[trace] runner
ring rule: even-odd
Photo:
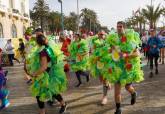
[[[34,47],[31,52],[31,53],[28,54],[27,61],[29,63],[25,69],[27,73],[31,75],[33,79],[33,83],[30,88],[33,96],[36,97],[38,105],[40,109],[40,114],[45,114],[45,102],[48,101],[55,99],[60,102],[61,108],[59,112],[60,113],[66,112],[65,111],[68,105],[64,102],[63,98],[60,93],[66,90],[66,78],[65,74],[63,70],[63,60],[62,53],[59,48],[58,49],[56,45],[54,42],[47,39],[42,35],[38,35],[36,39],[37,45],[39,46]]]
[[[141,69],[139,53],[138,48],[140,43],[140,39],[138,34],[133,30],[125,29],[125,23],[121,21],[120,20],[117,24],[117,33],[111,33],[107,38],[107,42],[112,48],[112,62],[113,62],[117,63],[112,67],[112,75],[113,73],[116,75],[113,75],[109,76],[109,81],[114,84],[115,84],[114,93],[116,106],[116,110],[115,114],[120,114],[122,113],[121,106],[121,89],[124,85],[126,89],[131,95],[131,105],[134,105],[136,101],[136,98],[137,94],[132,84],[134,82],[139,82],[143,80],[143,72]]]
[[[160,50],[160,63],[161,61],[163,65],[164,64],[165,50],[165,30],[163,30],[159,33],[161,34],[158,36],[163,46]]]
[[[90,69],[91,75],[95,77],[99,77],[99,78],[103,85],[103,99],[102,97],[101,105],[103,105],[107,104],[107,95],[108,91],[110,88],[111,87],[109,82],[106,80],[106,76],[104,76],[108,73],[106,73],[106,69],[110,68],[109,67],[108,62],[107,64],[108,60],[109,62],[110,56],[108,58],[109,53],[108,52],[108,47],[106,47],[105,41],[105,37],[106,33],[104,31],[100,31],[98,34],[98,36],[94,36],[92,39],[91,43],[92,47],[92,52],[90,58]]]
[[[88,56],[89,58],[88,54],[89,50],[88,52],[88,46],[87,42],[83,39],[81,39],[79,34],[75,34],[75,41],[74,41],[71,43],[69,51],[70,55],[71,62],[70,63],[72,69],[75,73],[78,81],[78,84],[75,86],[78,87],[82,84],[81,78],[81,74],[82,75],[86,76],[86,80],[88,83],[89,79],[89,74],[85,72],[88,70]]]
[[[31,52],[32,48],[36,46],[35,38],[33,37],[32,36],[32,29],[31,28],[27,28],[27,29],[24,36],[25,40],[25,59],[24,66],[26,66],[28,64],[26,60],[27,55]],[[31,77],[27,74],[25,74],[25,78],[27,79],[26,83],[29,84],[33,83],[32,82],[32,81]]]
[[[158,61],[160,49],[162,46],[162,44],[159,38],[157,37],[156,36],[156,31],[154,29],[150,29],[149,33],[150,31],[150,38],[148,40],[147,44],[149,47],[149,51],[150,65],[150,78],[154,77],[153,76],[153,61],[155,64],[155,74],[158,74]]]
[[[71,39],[70,38],[66,36],[66,37],[61,36],[61,38],[60,38],[63,44],[62,43],[61,51],[63,51],[64,56],[65,54],[65,58],[64,62],[65,60],[64,71],[65,73],[68,79],[69,79],[70,75],[69,73],[70,69],[69,62],[68,64],[67,59],[70,55],[69,50],[68,49],[71,42]]]

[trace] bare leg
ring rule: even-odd
[[[133,84],[127,84],[125,87],[127,91],[131,94],[131,105],[134,105],[136,102],[136,98],[137,94],[133,86],[131,85]]]

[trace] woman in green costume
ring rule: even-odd
[[[80,75],[81,76],[82,75],[86,76],[87,83],[89,80],[89,75],[86,71],[88,70],[88,59],[89,55],[88,52],[89,54],[88,43],[85,41],[87,40],[81,39],[79,34],[75,34],[75,41],[73,41],[70,45],[69,49],[70,57],[71,60],[70,64],[72,71],[74,71],[76,75],[78,82],[79,83],[75,86],[78,87],[82,84],[81,79]]]
[[[107,80],[108,76],[112,77],[110,76],[112,75],[111,71],[112,73],[112,69],[111,65],[114,63],[111,63],[110,58],[111,58],[111,54],[109,53],[109,49],[107,48],[110,48],[106,45],[105,38],[105,33],[104,31],[100,31],[98,34],[98,36],[94,36],[92,39],[91,43],[92,47],[92,51],[89,62],[90,62],[90,69],[91,75],[95,77],[99,77],[100,80],[103,84],[103,96],[101,104],[103,105],[107,104],[107,95],[108,91],[111,87],[110,83]]]
[[[117,69],[113,78],[109,78],[109,80],[110,82],[115,84],[115,94],[116,110],[115,114],[121,114],[121,106],[120,108],[121,102],[121,90],[122,86],[125,86],[126,90],[131,94],[131,105],[135,104],[136,100],[137,93],[136,92],[132,85],[133,82],[139,82],[143,81],[143,71],[141,70],[140,59],[140,55],[138,49],[138,47],[140,43],[140,39],[138,33],[137,33],[133,30],[129,29],[125,29],[125,25],[123,21],[122,23],[121,21],[117,23],[117,33],[111,33],[107,38],[107,45],[108,43],[110,47],[113,47],[112,52],[112,56],[113,60],[116,64],[115,69]]]
[[[66,79],[65,74],[63,70],[62,51],[61,53],[60,48],[58,49],[53,42],[47,39],[42,35],[38,35],[36,39],[38,46],[35,46],[32,50],[28,55],[27,60],[26,72],[32,77],[33,81],[33,82],[30,88],[31,91],[33,96],[36,97],[38,105],[40,109],[40,113],[38,114],[45,114],[45,102],[48,101],[55,99],[60,102],[61,108],[59,112],[60,113],[66,112],[65,111],[67,106],[62,97],[60,93],[66,90]]]

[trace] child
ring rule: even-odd
[[[7,72],[4,72],[1,66],[0,67],[0,97],[1,103],[0,110],[9,106],[10,104],[8,99],[7,98],[9,94],[9,89],[8,91],[5,87],[6,82],[6,78]]]
[[[2,63],[2,49],[0,47],[0,66]]]

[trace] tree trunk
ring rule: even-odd
[[[155,27],[154,26],[152,19],[150,22],[150,29]]]
[[[42,31],[43,29],[43,18],[41,16],[40,20],[40,24]]]
[[[143,24],[143,31],[147,30],[145,29],[146,27],[145,21]]]
[[[142,34],[142,23],[140,21],[139,24],[140,34]]]
[[[156,22],[154,22],[154,29],[156,29]]]

